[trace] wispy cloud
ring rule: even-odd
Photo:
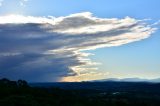
[[[26,6],[26,2],[28,2],[28,0],[21,0],[19,2],[21,7],[22,6]]]
[[[134,19],[135,18],[125,17],[124,19],[110,18],[100,18],[94,17],[90,12],[84,12],[62,17],[43,17],[21,16],[1,16],[0,19],[0,77],[21,78],[32,81],[41,81],[39,80],[48,81],[61,81],[59,80],[68,81],[88,80],[92,77],[89,76],[105,76],[109,74],[108,72],[104,73],[99,72],[96,67],[97,63],[91,61],[88,56],[93,54],[85,53],[85,50],[90,50],[105,47],[119,46],[125,44],[132,42],[141,40],[149,37],[156,29],[140,20]]]
[[[4,0],[0,0],[0,5],[1,7]]]
[[[13,0],[21,6],[26,6],[26,3],[30,0],[20,0],[16,1],[18,0]],[[0,6],[4,5],[3,4],[3,2],[7,1],[5,0],[0,0]]]

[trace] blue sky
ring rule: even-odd
[[[25,3],[26,5],[25,7],[21,6],[18,5],[20,4],[16,1],[21,1],[19,0],[15,0],[9,1],[11,0],[6,0],[1,7],[1,13],[5,14],[12,13],[19,13],[28,15],[41,16],[45,16],[49,15],[56,16],[67,16],[65,15],[81,12],[88,11],[93,13],[97,16],[101,17],[105,17],[114,18],[112,17],[121,18],[128,16],[138,18],[151,18],[156,20],[157,19],[158,20],[160,15],[156,12],[159,10],[159,5],[160,1],[155,0],[149,1],[151,0],[140,0],[142,1],[136,0],[132,1],[124,0],[119,1],[115,0],[104,0],[98,1],[100,0],[94,0],[94,2],[90,0],[77,0],[79,1],[71,0],[44,0],[27,0],[29,1]],[[14,8],[11,7],[13,6]],[[20,0],[22,1],[24,0]]]
[[[95,16],[101,18],[109,18],[107,19],[117,18],[122,19],[128,16],[137,20],[150,19],[150,20],[144,22],[148,24],[152,24],[160,20],[160,15],[158,12],[160,9],[159,5],[160,1],[158,0],[101,0],[30,0],[26,1],[20,0],[5,0],[1,3],[0,10],[0,16],[8,15],[12,14],[12,15],[16,14],[19,15],[39,17],[48,16],[52,16],[56,17],[67,16],[71,14],[81,13],[86,12],[90,12]],[[107,73],[102,76],[95,77],[102,80],[104,78],[126,78],[130,77],[151,78],[158,78],[160,75],[160,67],[159,69],[160,63],[160,35],[159,37],[160,31],[157,29],[149,38],[136,42],[128,43],[120,46],[100,48],[93,50],[86,51],[95,54],[88,57],[94,62],[102,63],[99,65],[97,65],[98,69],[98,72]],[[154,25],[155,28],[159,28],[159,25]],[[26,79],[30,79],[27,76]],[[35,80],[38,81],[38,78]]]

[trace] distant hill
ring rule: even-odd
[[[57,82],[51,83],[53,82],[49,83],[30,83],[29,85],[33,87],[37,87],[48,88],[55,87],[65,89],[82,89],[99,90],[111,90],[111,89],[116,91],[117,89],[118,91],[125,90],[138,90],[142,91],[146,89],[150,89],[150,90],[154,89],[158,89],[159,91],[160,87],[160,83],[156,83],[144,82],[135,82],[132,80],[130,81],[126,80],[128,81],[123,80],[125,81],[116,81],[110,80],[104,81],[105,80],[101,81],[95,82],[97,81],[91,82],[60,82],[62,83]]]
[[[118,82],[116,81],[121,82],[145,82],[156,83],[160,83],[160,78],[154,79],[149,79],[135,78],[126,78],[122,79],[114,78],[108,78],[108,79],[94,80],[90,82],[102,82],[109,81],[113,81]]]

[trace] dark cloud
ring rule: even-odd
[[[88,50],[104,47],[117,46],[128,43],[140,40],[149,37],[153,33],[155,29],[135,19],[127,17],[123,19],[105,19],[93,17],[90,13],[86,12],[86,13],[73,14],[69,16],[56,18],[33,17],[17,16],[4,16],[0,17],[0,77],[5,77],[13,79],[17,79],[21,78],[30,81],[65,81],[70,80],[75,81],[82,80],[81,77],[85,77],[95,75],[105,75],[94,68],[95,63],[88,59],[87,58],[89,54],[83,51]],[[88,79],[82,79],[85,80],[90,80]]]

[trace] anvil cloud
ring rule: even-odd
[[[85,50],[91,50],[99,48],[106,47],[118,46],[132,42],[139,41],[143,39],[147,38],[156,30],[142,20],[138,20],[133,18],[127,17],[123,19],[111,18],[100,18],[94,17],[90,12],[85,12],[83,13],[79,13],[57,18],[52,16],[48,17],[18,16],[20,15],[0,16],[0,78],[5,77],[13,79],[17,79],[21,78],[30,81],[73,81],[90,80],[89,77],[92,76],[105,75],[108,73],[100,73],[96,67],[96,63],[87,58],[90,54],[85,52]]]

